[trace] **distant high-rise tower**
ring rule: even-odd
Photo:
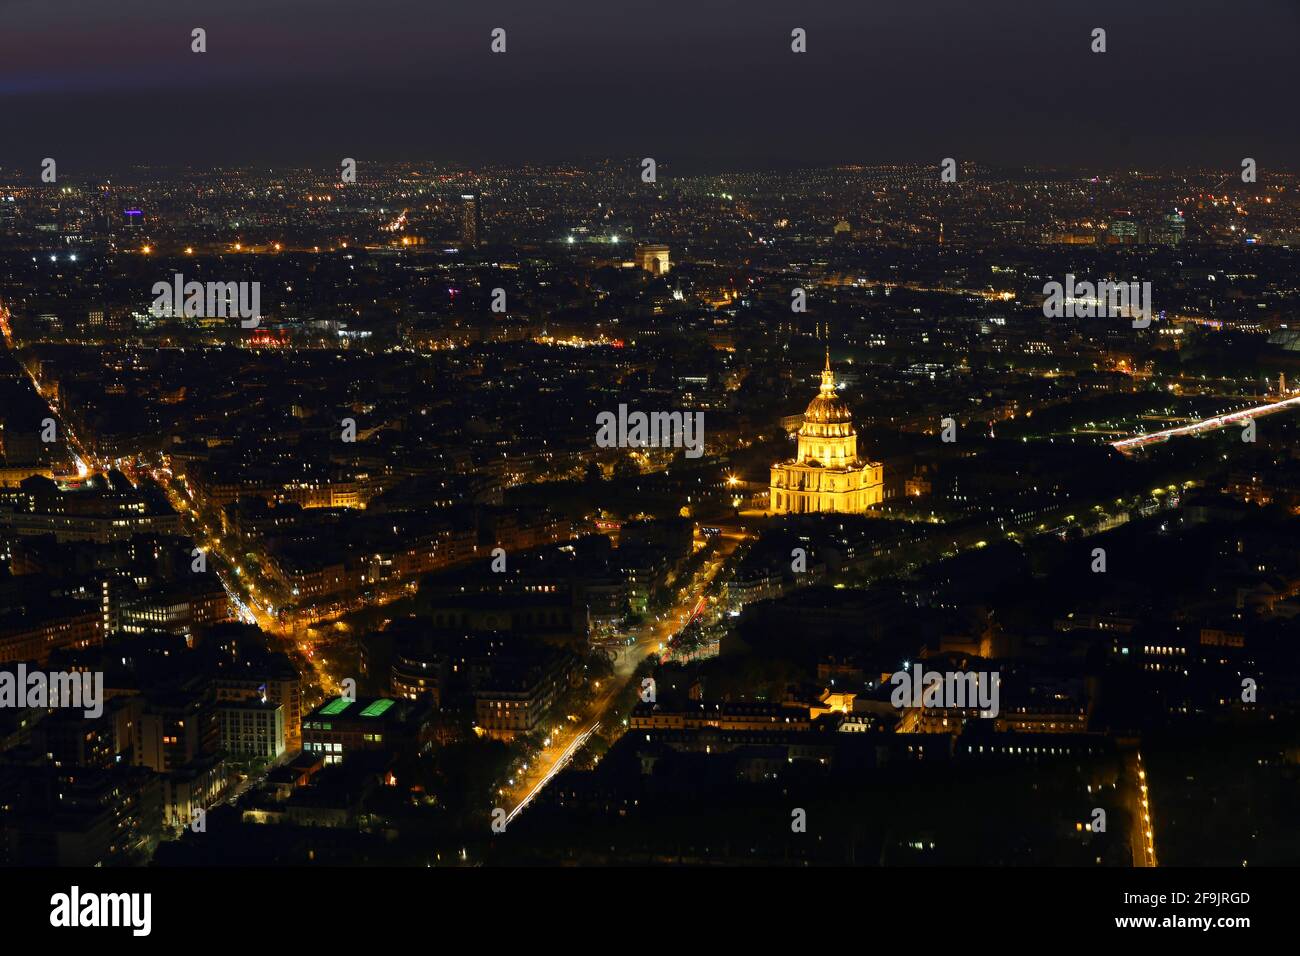
[[[482,235],[482,215],[480,197],[476,194],[462,194],[461,225],[461,241],[463,246],[467,248],[477,248]]]
[[[1156,230],[1158,244],[1174,246],[1178,246],[1184,241],[1186,232],[1186,223],[1184,217],[1176,211],[1163,217]]]
[[[1111,241],[1121,244],[1133,244],[1137,242],[1138,236],[1138,226],[1135,221],[1128,219],[1117,219],[1110,222],[1110,235]]]

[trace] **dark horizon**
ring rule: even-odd
[[[1293,53],[1300,8],[1288,0],[1162,2],[1140,10],[1109,0],[1085,10],[1046,10],[1026,0],[1000,0],[971,10],[952,0],[922,8],[896,1],[874,9],[825,1],[794,8],[760,0],[739,20],[731,6],[714,2],[617,8],[581,0],[565,17],[512,0],[489,9],[438,11],[408,0],[385,0],[354,6],[340,0],[264,7],[242,0],[215,11],[139,0],[126,11],[73,0],[55,14],[38,4],[8,0],[0,82],[0,102],[8,120],[0,167],[32,168],[53,155],[63,171],[140,164],[332,165],[344,155],[378,161],[425,159],[481,164],[544,163],[592,154],[652,156],[665,166],[753,169],[954,158],[1006,166],[1127,168],[1178,165],[1232,168],[1249,155],[1265,170],[1294,163],[1300,136],[1289,117],[1300,71]],[[1090,52],[1090,32],[1097,25],[1107,30],[1107,53]],[[507,53],[490,53],[490,30],[507,29]],[[808,53],[790,52],[792,28],[807,29]],[[207,30],[207,53],[190,52],[190,29]]]

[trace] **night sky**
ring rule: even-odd
[[[56,157],[61,175],[131,163],[194,165],[243,162],[337,165],[341,157],[496,162],[654,156],[664,171],[954,158],[1006,165],[1107,166],[1205,165],[1235,169],[1246,155],[1267,166],[1294,167],[1300,154],[1300,0],[643,0],[503,0],[0,0],[0,167],[37,169],[42,156]],[[508,53],[489,53],[489,32],[498,25],[508,30]],[[1090,31],[1100,25],[1108,30],[1108,53],[1090,53]],[[208,53],[190,53],[190,29],[208,29]],[[790,30],[808,30],[808,54],[790,53]]]

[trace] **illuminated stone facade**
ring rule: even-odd
[[[798,450],[794,459],[772,465],[771,473],[770,510],[774,513],[808,513],[823,512],[860,513],[883,499],[883,466],[877,462],[859,460],[857,449],[857,438],[848,406],[837,394],[828,352],[819,393],[808,406],[798,433]]]
[[[635,250],[635,257],[638,267],[656,276],[669,274],[670,268],[670,250],[668,245],[638,245]]]

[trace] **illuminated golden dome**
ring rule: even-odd
[[[808,404],[804,417],[804,423],[827,424],[847,424],[852,422],[852,414],[847,404],[836,395],[821,393]]]
[[[829,350],[827,350],[826,365],[822,373],[820,390],[807,407],[799,433],[801,437],[824,439],[849,437],[854,435],[851,410],[845,401],[839,397],[830,365]]]
[[[878,462],[859,460],[857,452],[857,438],[850,409],[837,393],[828,350],[819,393],[808,406],[798,434],[798,448],[794,459],[773,464],[771,471],[771,511],[778,514],[821,512],[862,513],[883,500],[883,466]]]

